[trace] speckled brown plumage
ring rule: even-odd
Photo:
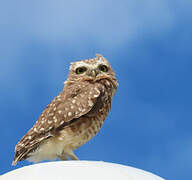
[[[103,123],[111,107],[112,99],[117,87],[117,83],[114,72],[106,59],[98,54],[96,58],[75,62],[71,64],[69,75],[63,90],[45,109],[35,124],[19,142],[15,148],[15,157],[13,162],[13,166],[19,161],[26,159],[30,161],[37,162],[44,160],[50,160],[58,158],[66,161],[68,158],[77,159],[73,152],[76,149],[88,141],[97,134]]]

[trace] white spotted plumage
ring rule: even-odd
[[[35,124],[21,140],[16,146],[15,151],[15,157],[13,162],[13,166],[19,161],[26,159],[30,161],[37,162],[44,160],[50,160],[58,158],[66,161],[68,158],[77,159],[73,151],[91,139],[99,131],[111,107],[112,99],[117,87],[117,83],[114,72],[106,59],[98,54],[96,58],[79,61],[71,63],[69,75],[63,90],[45,109]]]

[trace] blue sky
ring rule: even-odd
[[[192,1],[188,0],[183,1],[175,0],[126,0],[114,1],[110,0],[84,1],[75,0],[67,1],[60,0],[32,1],[17,0],[19,1],[2,0],[0,4],[0,90],[1,97],[0,101],[1,129],[0,133],[1,141],[0,170],[1,174],[31,163],[21,162],[17,167],[10,167],[14,154],[14,146],[18,141],[34,123],[46,105],[61,91],[68,72],[69,64],[72,61],[94,57],[96,53],[100,53],[108,59],[116,72],[119,82],[119,87],[113,102],[113,107],[102,129],[96,137],[76,151],[79,158],[85,160],[101,160],[129,165],[149,171],[168,179],[180,180],[189,178],[192,168],[192,120],[192,94],[191,78],[192,74],[192,30],[191,17]]]

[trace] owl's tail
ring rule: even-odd
[[[12,162],[12,166],[16,166],[16,165],[18,161],[18,159],[14,159]]]
[[[13,162],[12,161],[12,166],[15,166],[17,163],[18,162],[23,160],[27,158],[26,157],[29,151],[25,148],[23,148],[19,151],[16,151]]]

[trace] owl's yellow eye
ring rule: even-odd
[[[108,72],[108,67],[105,65],[100,65],[99,68],[99,70],[104,72]]]
[[[87,69],[86,67],[80,67],[76,69],[76,74],[80,74],[84,73]]]

